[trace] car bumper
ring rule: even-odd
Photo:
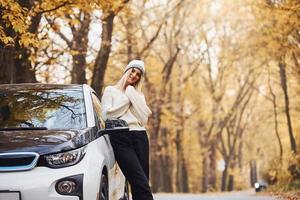
[[[37,167],[34,169],[29,171],[23,172],[1,173],[0,178],[0,190],[19,191],[21,194],[22,200],[36,200],[41,199],[56,200],[60,199],[69,200],[79,200],[79,197],[75,196],[69,196],[61,195],[56,192],[55,187],[56,182],[60,179],[68,176],[75,175],[74,172],[70,171],[69,168],[61,169],[51,169],[44,167]]]
[[[33,169],[28,171],[10,172],[0,172],[0,191],[19,191],[21,194],[21,199],[24,200],[81,200],[78,196],[74,196],[62,195],[56,191],[55,186],[58,180],[71,176],[83,174],[83,185],[84,183],[82,199],[85,200],[95,200],[98,194],[100,182],[100,176],[102,168],[105,163],[103,155],[98,152],[93,151],[93,154],[87,153],[83,159],[77,164],[73,166],[63,168],[55,169],[50,168],[46,167],[36,167]]]

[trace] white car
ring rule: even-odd
[[[112,200],[129,199],[125,178],[116,163],[109,138],[109,134],[119,130],[106,129],[101,116],[101,106],[96,94],[88,85],[62,85],[40,84],[13,84],[11,85],[0,85],[0,200]]]

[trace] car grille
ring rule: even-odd
[[[39,156],[39,154],[32,152],[17,152],[15,153],[0,153],[0,172],[15,171],[20,171],[29,170],[35,167],[37,163]]]

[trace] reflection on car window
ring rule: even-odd
[[[92,98],[93,104],[98,120],[98,121],[100,128],[104,128],[105,124],[104,126],[104,122],[102,116],[101,106],[100,102],[98,98],[95,94],[92,94]]]
[[[81,129],[86,127],[86,122],[83,93],[82,89],[76,88],[52,89],[47,89],[39,88],[37,89],[15,90],[0,90],[0,128],[27,127],[45,127],[48,129]]]

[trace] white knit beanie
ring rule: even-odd
[[[124,70],[124,73],[130,69],[133,68],[139,68],[137,69],[141,70],[143,76],[145,73],[145,69],[144,62],[140,60],[133,60],[131,61],[130,61]]]

